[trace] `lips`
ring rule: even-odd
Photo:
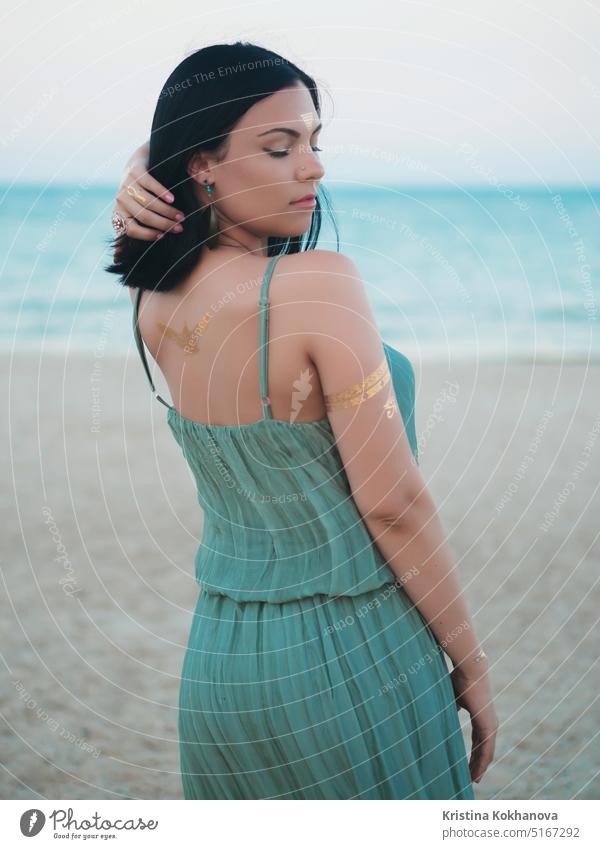
[[[311,201],[315,199],[317,195],[313,194],[308,194],[304,196],[291,202],[293,205],[293,203],[297,203],[305,201]]]

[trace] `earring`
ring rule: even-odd
[[[209,210],[209,232],[206,241],[207,246],[211,249],[216,246],[217,238],[219,234],[218,223],[215,211],[212,203],[208,203],[207,206]],[[207,178],[203,182],[210,197],[213,192],[212,186],[209,185]]]

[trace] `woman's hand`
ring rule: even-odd
[[[456,699],[457,709],[465,708],[471,716],[472,730],[471,740],[472,744],[469,765],[471,780],[478,783],[493,759],[495,747],[496,733],[499,725],[492,699],[492,694],[486,669],[465,671],[459,664],[450,673]]]
[[[173,207],[174,197],[167,189],[147,172],[149,145],[145,144],[138,148],[126,164],[116,196],[115,208],[126,221],[127,235],[131,238],[150,241],[163,236],[165,231],[181,232],[183,228],[180,223],[185,217],[177,208]],[[117,261],[119,250],[117,246],[113,259]]]

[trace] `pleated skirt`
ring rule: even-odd
[[[425,621],[398,581],[358,595],[333,597],[321,594],[277,603],[262,601],[239,602],[226,595],[200,590],[182,666],[178,715],[180,768],[185,799],[474,799],[473,790],[454,694],[443,652]]]

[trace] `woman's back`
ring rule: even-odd
[[[256,390],[259,380],[259,294],[269,260],[261,256],[235,254],[221,249],[215,257],[210,251],[193,274],[172,292],[143,292],[139,307],[139,325],[143,338],[166,378],[175,407],[188,419],[218,424],[241,424],[255,421],[261,417],[261,404]],[[269,290],[269,327],[268,378],[272,413],[275,418],[290,421],[314,421],[325,417],[325,406],[317,372],[306,351],[305,339],[299,329],[307,324],[302,314],[310,312],[311,306],[302,296],[301,281],[294,272],[301,268],[303,255],[278,256]]]
[[[248,341],[248,351],[259,349],[257,367],[248,369],[254,380],[254,393],[245,390],[252,401],[263,399],[262,416],[243,423],[207,423],[183,414],[169,404],[168,423],[193,472],[204,517],[203,535],[196,557],[196,580],[208,591],[222,592],[237,600],[283,601],[321,593],[332,595],[356,595],[393,581],[394,575],[370,537],[355,502],[327,415],[308,421],[277,418],[272,411],[274,371],[280,375],[278,403],[283,407],[285,384],[273,341],[270,287],[273,271],[281,257],[270,258],[254,299],[259,311],[243,319],[255,335],[254,345]],[[414,378],[410,362],[395,350],[385,345],[398,401],[415,453],[414,416]],[[308,395],[299,379],[292,387],[290,404],[302,409]],[[194,353],[186,353],[183,337],[181,350],[189,357],[201,357],[206,336],[201,335]],[[196,371],[199,381],[211,389],[201,362]],[[140,352],[147,368],[142,340],[136,328],[134,310],[134,328]],[[309,362],[307,382],[319,380]],[[292,374],[299,369],[293,361],[287,365]],[[225,392],[230,399],[235,390],[230,385]],[[183,303],[189,295],[184,292],[178,302]]]

